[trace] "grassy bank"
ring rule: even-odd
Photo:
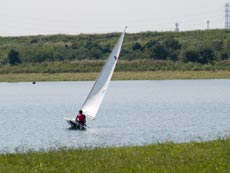
[[[230,71],[148,71],[146,72],[115,72],[113,76],[113,80],[155,80],[176,79],[213,79],[230,78]],[[34,81],[76,81],[95,80],[98,74],[98,72],[90,72],[86,73],[56,73],[52,74],[46,73],[24,73],[20,74],[16,73],[10,74],[0,74],[0,82],[14,82],[29,81],[27,82]]]
[[[188,62],[188,63],[169,61],[160,61],[144,59],[145,60],[135,60],[131,61],[123,60],[119,60],[115,69],[116,72],[134,72],[157,71],[222,71],[230,71],[230,60],[220,61],[213,64],[204,64],[194,63]],[[27,63],[15,65],[0,65],[0,74],[19,73],[81,73],[96,72],[100,72],[100,71],[105,63],[105,60],[80,60],[82,61],[59,62],[53,62],[31,63]]]
[[[105,172],[112,172],[116,173],[121,172],[140,172],[144,173],[157,172],[157,173],[164,172],[174,172],[178,173],[187,172],[230,172],[230,140],[221,140],[199,143],[195,143],[175,144],[171,143],[161,144],[156,144],[148,146],[138,147],[105,148],[85,149],[68,149],[70,150],[60,149],[55,151],[43,152],[30,152],[22,154],[0,154],[0,172],[7,173],[12,172],[16,173],[49,172],[61,173],[66,172],[96,172],[100,173]]]

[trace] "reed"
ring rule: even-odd
[[[109,173],[126,172],[140,172],[144,173],[155,172],[159,173],[162,172],[230,172],[230,139],[220,139],[213,141],[200,143],[196,142],[177,144],[173,143],[155,144],[147,146],[140,146],[112,148],[93,148],[69,149],[61,148],[57,150],[51,150],[47,152],[35,152],[31,151],[26,153],[4,154],[0,154],[0,172],[7,173],[15,172],[16,173],[52,172],[59,173],[71,172],[98,173],[105,172]]]
[[[59,62],[53,62],[31,63],[26,63],[15,65],[0,65],[0,74],[16,73],[78,73],[99,72],[102,68],[105,63],[105,60],[80,60],[82,61]],[[135,72],[158,71],[209,71],[230,70],[230,60],[223,61],[217,62],[213,64],[206,64],[204,65],[196,63],[185,63],[181,62],[148,60],[146,59],[144,60],[134,60],[130,61],[124,60],[119,60],[115,69],[116,72]]]

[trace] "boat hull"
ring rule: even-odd
[[[66,118],[67,123],[69,124],[71,129],[82,130],[86,130],[86,126],[79,123],[80,122],[75,121],[75,119],[68,119]]]

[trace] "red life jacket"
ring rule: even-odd
[[[77,116],[77,120],[82,123],[85,123],[85,115],[83,114],[78,114]]]

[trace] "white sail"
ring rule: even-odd
[[[94,119],[102,102],[106,91],[108,87],[110,81],[118,59],[123,41],[125,33],[126,27],[124,31],[125,32],[123,32],[112,51],[105,64],[97,79],[92,88],[83,105],[81,109],[85,115],[93,119]]]

